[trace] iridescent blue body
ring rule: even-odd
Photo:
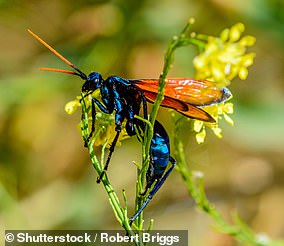
[[[91,93],[97,89],[100,89],[102,103],[98,100],[96,98],[92,98],[92,100],[99,108],[103,112],[107,114],[111,114],[115,110],[115,117],[116,131],[120,132],[122,123],[125,119],[127,120],[126,127],[127,133],[131,136],[135,135],[135,131],[134,126],[136,120],[133,115],[139,115],[141,104],[143,102],[144,115],[147,115],[146,100],[144,97],[142,92],[138,91],[136,87],[128,80],[115,76],[111,76],[104,80],[99,72],[93,72],[88,75],[86,82],[82,85],[82,92],[87,93]],[[92,115],[95,116],[95,111]],[[95,110],[95,107],[92,108]]]
[[[149,168],[147,172],[147,184],[146,189],[151,187],[152,183],[156,180],[159,180],[162,176],[168,164],[170,156],[170,148],[169,139],[167,134],[163,126],[157,121],[156,120],[154,127],[154,132],[153,137],[151,141],[150,152],[150,161]]]
[[[141,92],[128,80],[123,79],[116,76],[112,76],[104,80],[99,73],[93,72],[88,77],[82,88],[82,92],[88,93],[97,90],[95,89],[100,89],[102,103],[95,98],[92,98],[92,102],[98,106],[102,112],[110,114],[115,110],[115,121],[117,134],[110,149],[110,153],[104,169],[106,171],[120,131],[122,122],[126,119],[126,129],[129,136],[136,135],[134,125],[140,126],[144,132],[145,124],[133,117],[139,114],[141,104],[143,101],[144,117],[147,118],[147,113],[146,100],[142,92]],[[150,152],[150,161],[146,176],[146,181],[145,194],[155,181],[157,182],[148,195],[144,203],[134,216],[130,220],[131,225],[147,205],[155,194],[160,188],[174,167],[176,162],[170,155],[170,146],[168,134],[162,125],[157,121],[155,120],[153,137],[151,141]],[[92,117],[95,119],[95,105],[93,105]],[[166,171],[169,161],[172,163],[171,167]],[[103,172],[99,177],[98,182],[102,178]],[[95,130],[93,125],[91,134]]]
[[[117,134],[111,146],[110,151],[104,170],[98,179],[99,182],[107,168],[118,137],[121,129],[122,122],[126,119],[126,129],[129,136],[136,135],[134,125],[140,126],[140,127],[144,132],[145,124],[133,117],[139,114],[141,104],[143,101],[144,117],[147,118],[147,111],[146,100],[142,92],[138,90],[131,81],[114,76],[108,77],[105,81],[99,73],[93,72],[88,77],[82,88],[82,92],[87,93],[100,89],[102,103],[95,98],[92,98],[93,106],[92,116],[95,120],[95,103],[103,113],[111,114],[115,110],[115,121]],[[160,188],[174,167],[176,162],[170,155],[170,146],[168,134],[162,125],[157,121],[155,120],[153,137],[151,141],[150,152],[150,161],[146,176],[146,181],[145,194],[155,181],[157,182],[148,195],[144,203],[134,216],[130,220],[130,224],[135,220],[147,205],[155,194]],[[172,163],[171,167],[166,171],[169,161]],[[93,119],[91,135],[94,130],[94,121]]]
[[[82,87],[82,92],[87,95],[91,93],[97,89],[100,89],[100,91],[102,102],[95,98],[92,98],[92,117],[93,119],[91,132],[88,139],[85,140],[85,146],[89,140],[92,136],[95,130],[95,120],[94,120],[96,116],[95,103],[101,111],[107,114],[111,114],[115,110],[115,115],[116,135],[111,145],[109,154],[103,171],[100,175],[97,180],[98,184],[100,182],[104,174],[108,168],[109,163],[121,130],[122,123],[126,118],[126,130],[128,135],[132,136],[136,134],[134,126],[137,124],[138,120],[134,116],[139,114],[141,103],[143,103],[144,118],[147,118],[147,107],[146,100],[144,96],[143,92],[139,91],[130,81],[116,76],[111,76],[104,80],[100,73],[94,72],[88,75],[86,80]]]
[[[153,188],[149,193],[145,201],[135,214],[131,217],[130,222],[130,226],[141,213],[153,197],[163,184],[169,175],[172,171],[176,163],[175,159],[170,156],[170,147],[169,138],[167,133],[163,126],[157,121],[155,120],[153,137],[151,141],[150,152],[150,161],[146,176],[146,184],[145,191],[142,195],[146,194],[147,191],[153,184],[156,180],[156,183]],[[166,171],[169,161],[173,164]]]

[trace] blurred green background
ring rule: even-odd
[[[63,74],[41,72],[37,69],[43,66],[67,68],[67,66],[28,34],[26,29],[30,28],[85,72],[98,71],[105,77],[115,74],[127,78],[157,78],[162,69],[164,52],[171,37],[180,32],[189,17],[196,17],[194,31],[216,36],[225,28],[242,21],[246,27],[245,33],[257,37],[257,44],[249,50],[257,54],[254,65],[250,69],[247,81],[234,80],[230,88],[234,95],[235,112],[233,116],[235,127],[223,124],[223,137],[220,141],[210,133],[203,145],[196,144],[188,125],[185,125],[183,138],[188,162],[192,170],[204,171],[206,189],[209,198],[230,221],[232,211],[237,211],[243,220],[259,233],[264,232],[274,238],[284,237],[284,150],[284,86],[283,82],[284,4],[283,0],[233,0],[229,1],[211,0],[192,1],[188,0],[93,1],[41,0],[20,1],[0,0],[0,208],[0,231],[7,229],[120,229],[110,207],[102,185],[96,185],[96,176],[78,130],[80,112],[70,116],[65,113],[64,104],[79,95],[82,83],[78,78]],[[229,238],[212,231],[212,220],[195,209],[178,173],[174,171],[161,190],[145,211],[146,223],[150,217],[155,219],[154,229],[188,229],[191,245],[237,245]],[[131,161],[141,161],[141,149],[136,137],[124,141],[122,147],[117,147],[108,172],[111,182],[121,198],[121,190],[125,188],[130,208],[130,216],[134,211],[134,200],[136,169]],[[194,76],[191,60],[197,54],[194,46],[178,50],[171,76],[179,77]],[[161,109],[158,117],[172,135],[172,125],[170,115],[167,110]]]

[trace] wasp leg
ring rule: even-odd
[[[87,147],[88,145],[88,143],[93,135],[93,134],[95,131],[95,126],[96,114],[95,103],[93,99],[92,102],[91,106],[92,104],[91,108],[92,106],[92,111],[91,113],[92,117],[91,132],[90,131],[89,135],[87,139],[85,139],[84,147]]]
[[[141,97],[143,106],[143,109],[144,119],[148,119],[148,118],[147,103],[146,98],[143,92],[140,93]]]
[[[112,143],[110,148],[108,157],[105,165],[103,170],[100,175],[97,179],[97,183],[100,183],[103,176],[106,172],[108,168],[108,164],[109,165],[112,154],[113,153],[118,139],[121,131],[120,127],[117,127],[116,132],[117,132],[115,137]]]
[[[106,163],[102,172],[98,178],[97,179],[97,183],[100,183],[102,178],[106,171],[107,171],[110,160],[113,153],[121,131],[121,127],[123,120],[124,122],[125,116],[123,110],[122,104],[120,99],[117,98],[115,101],[115,107],[116,111],[115,118],[116,129],[115,127],[116,135],[110,147],[109,154]],[[104,107],[97,99],[96,102],[96,103],[102,111],[105,110],[104,113],[110,114],[112,112]]]
[[[156,193],[161,187],[172,171],[176,164],[176,160],[174,158],[170,157],[170,159],[169,159],[172,164],[165,174],[163,176],[155,185],[148,195],[145,201],[139,209],[130,219],[129,224],[132,225],[132,224],[141,213],[148,204],[153,197]]]
[[[101,111],[107,114],[108,114],[112,113],[99,101],[95,98],[92,98],[92,110],[91,114],[92,116],[92,120],[91,131],[88,137],[85,141],[84,147],[87,147],[87,145],[89,141],[93,135],[95,131],[95,126],[96,114],[95,103],[98,106]]]

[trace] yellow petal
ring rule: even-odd
[[[257,39],[253,36],[248,35],[243,37],[242,37],[240,41],[239,42],[240,45],[245,46],[251,46],[255,44],[256,40]]]
[[[239,40],[240,37],[245,28],[244,25],[245,24],[239,23],[235,24],[235,25],[231,27],[230,32],[230,37],[229,41],[232,42],[237,42],[235,41]]]
[[[195,132],[200,132],[200,131],[203,126],[203,122],[199,120],[195,120],[194,123],[194,127],[193,128]]]
[[[222,129],[218,127],[214,127],[216,128],[211,128],[216,136],[219,138],[222,138]]]
[[[251,66],[253,64],[253,60],[255,56],[255,53],[251,53],[244,55],[242,58],[242,65],[246,67]]]
[[[248,69],[245,67],[241,67],[238,74],[240,79],[245,80],[247,78],[248,74]]]
[[[193,59],[193,63],[196,69],[200,69],[206,66],[207,62],[206,63],[206,59],[204,55],[200,55],[198,56]]]
[[[203,130],[200,132],[196,134],[196,140],[198,144],[204,143],[205,138],[206,136],[206,132],[204,127]]]
[[[231,31],[227,28],[223,30],[220,35],[220,39],[225,42],[226,41],[227,41],[229,37],[229,32]]]
[[[219,50],[219,47],[217,43],[218,39],[214,37],[209,37],[208,40],[208,42],[205,49],[205,54],[209,54]]]
[[[222,68],[217,66],[213,66],[212,69],[212,74],[216,82],[217,81],[221,81],[225,76],[224,71],[222,71]]]
[[[64,108],[67,114],[72,114],[76,111],[79,106],[81,106],[78,100],[75,100],[71,101],[67,103],[66,102],[65,108]]]
[[[234,107],[233,103],[225,103],[224,107],[224,111],[229,114],[233,114],[234,111]]]
[[[233,126],[234,124],[234,122],[230,116],[225,113],[223,113],[224,117],[224,118],[229,124]]]

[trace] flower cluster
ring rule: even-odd
[[[206,135],[206,126],[210,128],[217,137],[221,138],[222,136],[222,130],[218,125],[218,120],[222,119],[224,116],[224,118],[230,125],[234,125],[234,123],[232,119],[229,115],[229,114],[233,114],[233,103],[229,102],[225,103],[222,103],[218,105],[209,106],[204,108],[204,110],[210,114],[216,121],[216,124],[208,123],[199,120],[195,120],[194,123],[193,129],[196,134],[196,140],[199,144],[204,142]]]
[[[228,86],[233,78],[238,77],[243,80],[247,78],[248,74],[248,67],[252,65],[255,54],[253,53],[246,53],[248,47],[252,46],[256,41],[255,37],[249,35],[241,37],[245,28],[242,23],[237,23],[229,29],[226,29],[221,32],[220,37],[215,37],[209,36],[203,52],[194,58],[193,62],[196,73],[196,78],[210,80],[216,82],[217,87],[221,87]],[[226,103],[222,103],[218,105],[209,106],[204,108],[216,121],[216,124],[210,124],[196,120],[194,123],[194,130],[196,134],[196,139],[198,143],[203,143],[206,136],[206,130],[205,126],[207,126],[213,130],[214,134],[218,137],[222,137],[222,130],[218,126],[218,120],[223,117],[229,123],[233,126],[233,121],[228,114],[233,114],[233,105],[230,101]]]
[[[232,29],[226,29],[221,32],[220,37],[215,37],[209,36],[207,44],[205,46],[204,52],[199,55],[195,57],[193,63],[196,70],[196,77],[199,79],[205,79],[209,80],[216,81],[217,85],[221,87],[229,85],[231,80],[237,76],[243,80],[247,78],[248,74],[247,68],[253,64],[253,60],[256,54],[252,53],[246,53],[247,47],[253,46],[256,40],[255,37],[249,35],[242,37],[241,36],[244,31],[245,27],[242,23],[238,23],[230,28]]]

